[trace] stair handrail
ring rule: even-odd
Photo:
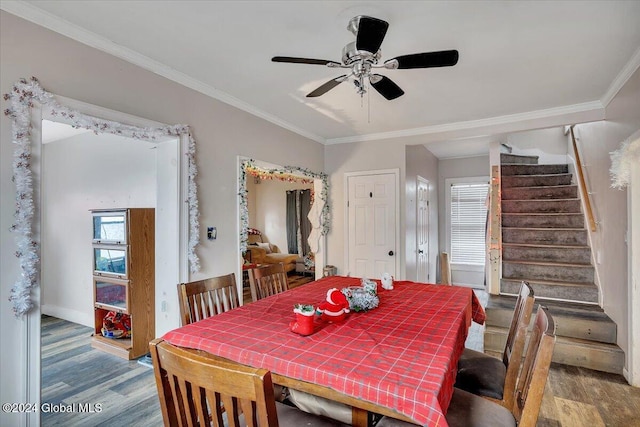
[[[572,143],[576,164],[576,168],[580,185],[580,187],[585,205],[586,215],[592,232],[596,232],[596,222],[594,216],[589,193],[587,189],[586,182],[583,169],[583,165],[580,157],[574,132],[574,125],[569,127]]]

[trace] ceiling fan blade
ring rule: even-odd
[[[385,61],[385,65],[393,61],[397,61],[398,65],[397,67],[394,66],[390,68],[407,69],[442,67],[453,66],[458,62],[459,54],[457,50],[448,50],[446,51],[442,51],[421,53],[399,56],[395,58]]]
[[[306,95],[306,97],[318,97],[324,94],[346,80],[346,75],[338,77],[327,82],[317,88],[313,91]]]
[[[389,24],[385,21],[379,19],[366,16],[360,16],[358,24],[358,29],[356,37],[356,50],[364,50],[375,54],[379,50],[387,31]]]
[[[372,87],[377,90],[380,94],[388,100],[392,100],[397,98],[403,95],[404,91],[395,83],[390,79],[388,77],[377,74],[373,74],[370,79]]]
[[[314,59],[293,57],[276,56],[272,58],[272,62],[296,63],[304,64],[319,65],[323,65],[336,64],[339,66],[340,64],[334,61],[318,59]]]

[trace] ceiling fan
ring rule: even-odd
[[[352,78],[358,94],[362,97],[366,92],[366,86],[367,79],[372,87],[388,100],[393,100],[403,95],[404,91],[388,77],[371,72],[374,68],[395,69],[407,69],[445,67],[455,65],[458,61],[459,55],[457,50],[451,50],[419,53],[399,56],[385,61],[381,64],[377,64],[381,57],[380,47],[383,41],[389,25],[386,21],[368,16],[360,15],[350,19],[347,29],[356,36],[356,40],[347,44],[342,50],[342,63],[329,60],[276,56],[272,58],[272,62],[296,63],[301,64],[324,65],[331,68],[342,68],[351,69],[350,73],[335,78],[325,83],[305,96],[310,97],[317,97],[323,95],[343,82]]]

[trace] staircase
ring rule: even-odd
[[[536,302],[547,306],[557,325],[557,340],[553,361],[621,374],[624,363],[624,354],[616,344],[616,325],[598,305],[598,289],[595,283],[595,274],[577,186],[572,184],[572,177],[566,164],[540,165],[537,156],[520,156],[501,153],[502,231],[502,275],[500,296],[490,296],[487,308],[487,327],[485,331],[485,350],[499,352],[503,350],[517,294],[522,281],[527,281],[535,291]]]

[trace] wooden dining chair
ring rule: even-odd
[[[226,311],[239,307],[238,293],[235,278],[235,273],[186,283],[178,283],[178,294],[180,310],[180,319],[183,326]]]
[[[538,309],[522,369],[518,377],[517,386],[512,393],[512,405],[508,408],[463,390],[455,388],[452,398],[445,417],[449,427],[535,427],[537,422],[554,349],[556,338],[555,333],[556,327],[552,317],[541,305]],[[383,417],[376,427],[409,427],[414,425],[387,417]]]
[[[249,270],[249,278],[251,295],[254,302],[260,299],[283,292],[288,290],[288,279],[282,262],[281,263],[263,266]]]
[[[459,360],[455,387],[480,396],[493,400],[507,408],[511,407],[518,374],[521,365],[527,332],[534,304],[534,291],[528,283],[523,281],[516,302],[504,350],[501,359],[473,350],[465,348]]]
[[[440,252],[440,267],[441,277],[440,284],[452,285],[451,276],[451,267],[449,254],[446,252]]]
[[[293,427],[306,426],[315,427],[344,426],[344,424],[311,415],[297,409],[275,401],[271,376],[268,370],[250,367],[197,350],[187,349],[174,346],[161,339],[155,339],[150,344],[155,377],[163,419],[165,426],[180,426],[279,427]]]

